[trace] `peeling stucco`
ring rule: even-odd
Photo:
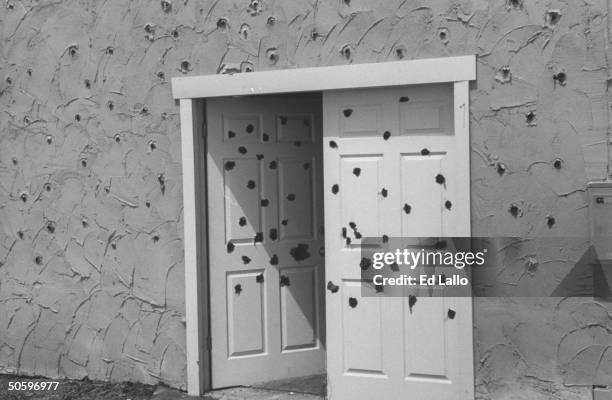
[[[178,106],[171,98],[169,77],[471,54],[478,54],[478,80],[471,85],[472,187],[472,231],[475,236],[501,235],[526,238],[499,279],[542,293],[551,279],[561,280],[588,243],[548,250],[537,246],[536,236],[587,237],[586,182],[605,178],[609,170],[607,1],[480,0],[384,1],[347,0],[277,1],[270,0],[58,1],[5,1],[0,10],[0,359],[0,371],[80,378],[158,382],[181,388],[186,386],[181,175]],[[612,369],[610,305],[584,299],[475,299],[476,388],[479,399],[536,398],[588,399],[593,384],[610,384]]]

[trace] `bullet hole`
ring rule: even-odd
[[[339,286],[334,284],[332,281],[328,281],[327,285],[327,289],[332,293],[337,293],[339,289]]]
[[[108,46],[105,50],[105,53],[109,55],[113,55],[114,53],[114,48],[112,46]]]
[[[332,140],[330,141],[329,142],[329,147],[334,149],[338,148],[338,146],[336,142]]]
[[[89,225],[87,218],[83,217],[81,221],[81,224],[83,228],[84,228],[88,227],[88,223]]]
[[[74,44],[68,47],[68,52],[71,57],[76,57],[76,56],[78,53],[78,45]]]
[[[235,137],[236,136],[235,132],[234,132],[230,130],[229,132],[228,130],[228,138],[230,138],[230,139]]]
[[[149,147],[150,151],[152,151],[156,150],[157,146],[156,142],[154,141],[150,141],[149,143]]]
[[[56,225],[55,224],[53,221],[49,221],[47,224],[47,231],[52,234],[55,232]]]
[[[556,221],[554,217],[550,215],[549,214],[546,218],[547,225],[549,229],[553,228],[554,224],[555,226]]]
[[[247,149],[243,146],[241,146],[238,148],[238,152],[243,155],[247,153]]]
[[[81,116],[79,114],[75,114],[74,119],[76,120],[74,121],[80,122],[81,120]]]
[[[227,253],[232,253],[234,251],[235,247],[235,246],[232,242],[228,242],[226,246]]]
[[[250,263],[251,262],[251,258],[247,256],[242,256],[241,258],[244,265],[245,263],[245,265]]]
[[[452,206],[452,202],[450,200],[446,200],[445,205],[445,206],[447,210],[451,210]]]
[[[414,295],[409,295],[409,296],[408,300],[410,313],[412,313],[412,310],[414,306],[417,302],[417,297]]]
[[[342,238],[346,238],[347,236],[347,231],[346,227],[342,227],[341,234]]]
[[[350,6],[350,4],[351,0],[343,0],[343,1],[346,6]]]
[[[280,120],[282,125],[286,125],[288,121],[288,117],[286,116],[279,116],[279,120]]]
[[[248,62],[242,62],[241,65],[241,72],[253,72],[254,70],[254,68],[252,64]]]
[[[287,226],[288,224],[288,219],[285,219],[281,221],[281,223],[283,226]]]
[[[263,11],[263,6],[260,0],[251,0],[251,1],[248,8],[247,7],[247,11],[251,16],[255,16],[259,14]]]
[[[8,75],[5,79],[5,82],[9,85],[13,84],[12,83],[12,78],[9,76]]]
[[[277,229],[273,228],[272,227],[269,231],[269,238],[274,241],[275,239],[276,241],[278,237],[278,233]]]
[[[243,216],[241,217],[240,217],[238,222],[239,226],[243,227],[244,226],[247,224],[247,221],[245,217]]]
[[[278,62],[279,56],[276,48],[271,48],[266,51],[266,57],[268,61],[268,64],[273,65],[274,65]]]
[[[278,256],[275,254],[270,258],[269,263],[274,266],[278,265],[279,261]]]
[[[449,41],[449,32],[447,28],[440,28],[438,32],[438,36],[441,41],[444,45],[447,45]]]
[[[351,308],[355,308],[356,307],[358,303],[357,299],[353,297],[349,297],[348,302],[348,303]]]
[[[447,312],[447,315],[449,319],[454,319],[456,315],[456,311],[453,311],[455,310],[449,308]]]
[[[114,250],[116,250],[117,247],[116,242],[112,242],[111,244],[111,248]]]
[[[53,140],[53,137],[51,135],[47,135],[46,138],[47,145],[48,144],[52,144]]]
[[[269,200],[267,199],[262,199],[260,203],[262,207],[267,207],[269,204]]]
[[[500,67],[495,76],[496,81],[497,81],[503,84],[510,83],[512,80],[512,76],[510,67],[507,65]]]
[[[110,192],[110,188],[109,186],[105,186],[104,188],[104,192],[107,194],[111,193]]]
[[[448,245],[446,240],[440,240],[435,243],[434,247],[439,250],[447,248],[447,244]]]
[[[521,213],[521,211],[517,204],[512,204],[509,209],[509,213],[515,218],[517,218]]]
[[[384,243],[388,243],[389,239],[388,235],[383,235],[382,238],[382,242]]]
[[[406,50],[404,47],[396,47],[395,50],[395,57],[400,60],[405,58]]]
[[[290,254],[294,259],[296,261],[303,261],[310,257],[310,253],[308,252],[309,246],[306,244],[299,243],[296,247],[290,249]]]
[[[437,183],[441,185],[445,184],[445,177],[441,174],[437,174],[435,178],[436,183]]]
[[[114,137],[114,139],[116,143],[120,143],[121,141],[121,136],[120,134],[116,134]]]
[[[88,89],[92,88],[91,87],[91,83],[89,79],[85,79],[84,82],[85,87]]]
[[[22,231],[18,231],[17,234],[18,238],[20,239],[24,239],[24,233]]]
[[[508,3],[511,6],[515,8],[523,7],[522,6],[522,0],[509,0]]]
[[[245,129],[248,134],[249,134],[253,133],[254,129],[254,126],[252,124],[248,124]]]
[[[356,224],[353,222],[349,222],[349,225],[351,229],[355,230],[356,228]]]
[[[385,131],[383,134],[383,138],[384,140],[388,140],[391,136],[391,135],[390,131]]]
[[[339,51],[342,57],[343,57],[347,60],[351,60],[353,56],[354,51],[353,47],[349,44],[344,44],[340,49],[340,51]]]
[[[172,10],[172,5],[170,1],[166,0],[162,0],[160,4],[163,12],[168,13]]]
[[[114,107],[114,106],[113,102],[109,100],[106,105],[107,105],[107,109],[110,111],[113,111]]]
[[[409,101],[409,97],[405,96],[401,96],[403,97],[400,97],[399,102],[404,103],[404,102],[408,102]]]
[[[558,158],[553,161],[553,167],[558,170],[560,170],[562,167],[563,161],[560,159]]]
[[[20,198],[22,201],[22,202],[26,203],[28,199],[28,195],[26,193],[22,193],[20,196]]]
[[[281,287],[286,286],[290,286],[290,281],[289,277],[285,275],[281,275],[280,278],[280,285]]]
[[[339,192],[339,188],[338,184],[335,184],[333,185],[331,190],[333,194],[337,194]]]
[[[85,159],[81,159],[80,163],[83,168],[86,168],[87,166],[87,160]]]
[[[296,195],[292,193],[287,195],[287,200],[290,201],[294,201],[296,197]]]
[[[148,115],[149,111],[148,107],[145,105],[143,105],[140,109],[140,114],[143,115]]]
[[[252,190],[253,189],[257,186],[256,185],[254,181],[253,180],[249,180],[247,184],[247,188]]]
[[[264,142],[268,142],[269,140],[269,135],[267,133],[263,133],[262,138]]]
[[[182,60],[180,64],[180,71],[185,74],[186,73],[188,73],[191,69],[191,65],[189,61],[187,60]]]
[[[545,15],[545,20],[546,24],[550,27],[553,27],[558,24],[561,18],[561,14],[559,10],[548,10]]]
[[[356,239],[360,239],[362,238],[362,234],[360,232],[356,231],[355,233],[354,231],[354,235]]]
[[[351,109],[344,109],[343,112],[344,116],[347,118],[351,116],[353,112],[353,110]]]
[[[257,232],[255,236],[254,237],[254,243],[259,243],[263,242],[263,232]]]
[[[353,174],[357,177],[359,177],[361,173],[361,169],[359,168],[354,168],[353,170]]]
[[[228,171],[232,170],[235,166],[235,162],[233,161],[226,161],[224,165],[224,169],[227,171]]]
[[[381,191],[381,195],[385,198],[388,196],[388,192],[387,189],[383,188]]]
[[[430,151],[426,148],[423,148],[421,151],[421,155],[425,156],[430,155]]]
[[[178,39],[180,34],[178,30],[177,29],[173,29],[175,30],[172,30],[171,35],[175,40]]]
[[[525,264],[528,272],[530,273],[534,273],[537,271],[539,264],[538,260],[534,257],[530,257],[526,260]]]
[[[151,206],[150,200],[149,202],[148,199],[145,203],[145,206],[148,208],[152,207]]]
[[[272,26],[275,25],[276,21],[276,18],[274,16],[270,16],[268,17],[266,22],[268,26]]]
[[[365,270],[364,271],[370,268],[371,264],[371,259],[364,257],[363,257],[360,262],[360,266],[361,270]]]
[[[382,293],[384,290],[384,288],[382,284],[378,284],[374,286],[375,288],[376,293]]]
[[[535,120],[536,120],[536,116],[535,112],[531,111],[525,115],[526,124],[527,122],[528,126],[534,126],[536,125]]]
[[[159,174],[158,177],[158,182],[160,186],[160,189],[163,196],[165,193],[165,178],[163,174]]]
[[[225,18],[219,18],[216,24],[218,29],[223,30],[225,30],[228,26],[228,20]]]
[[[154,234],[152,237],[152,239],[154,243],[158,243],[160,238],[159,234]]]
[[[6,7],[8,8],[6,9],[13,10],[14,8],[14,4],[12,2],[8,2]]]
[[[553,80],[557,82],[562,86],[565,86],[566,84],[567,77],[565,72],[559,72],[554,74],[553,75]]]
[[[43,260],[42,256],[39,255],[35,257],[35,262],[37,265],[41,265],[43,261]]]
[[[148,23],[144,25],[144,29],[146,33],[154,33],[154,26],[152,24]]]
[[[311,40],[315,41],[316,40],[321,36],[317,30],[316,29],[312,29],[310,33],[310,36]]]
[[[350,245],[352,241],[350,237],[347,237],[345,240],[346,246],[349,246]]]
[[[44,188],[45,191],[50,192],[52,189],[52,185],[49,183],[45,183]]]
[[[496,163],[496,170],[499,175],[502,176],[505,174],[506,170],[506,166],[502,163],[498,163],[500,162]]]
[[[31,77],[33,73],[33,70],[30,68],[29,67],[26,71],[28,75],[29,76]]]
[[[234,287],[234,289],[235,293],[239,295],[242,291],[243,290],[241,284],[236,284]]]
[[[303,169],[305,170],[309,170],[310,168],[310,164],[308,163],[304,163],[303,165]]]
[[[264,277],[263,273],[261,273],[256,276],[256,283],[263,283],[264,281]]]
[[[269,164],[269,168],[274,170],[277,169],[278,164],[277,161],[271,161]]]
[[[299,141],[295,141],[294,144],[296,147],[300,147],[301,146],[301,142]]]
[[[162,71],[158,71],[156,75],[159,79],[164,80],[165,78],[165,73]]]
[[[16,157],[12,157],[12,163],[15,167],[18,163],[18,159]]]

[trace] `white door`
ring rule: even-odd
[[[384,292],[363,297],[361,289],[360,242],[364,237],[470,236],[468,82],[459,82],[454,84],[413,86],[324,92],[324,180],[326,248],[326,280],[340,288],[326,291],[328,397],[332,400],[408,399],[412,400],[451,399],[473,399],[472,298],[417,297],[415,304],[409,304],[409,297],[384,297]]]
[[[206,106],[208,159],[209,249],[210,263],[212,384],[214,388],[324,373],[324,350],[322,345],[324,329],[323,305],[324,277],[322,194],[319,188],[321,180],[321,96],[299,95],[209,99]]]

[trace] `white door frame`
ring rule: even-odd
[[[189,395],[200,395],[210,388],[210,355],[207,344],[209,333],[208,311],[209,301],[207,267],[208,259],[207,255],[206,218],[207,212],[206,195],[205,144],[206,126],[204,114],[204,100],[211,97],[289,93],[439,83],[454,83],[454,100],[455,132],[468,140],[460,150],[469,152],[469,81],[476,79],[476,56],[463,56],[403,61],[278,70],[224,75],[212,75],[172,78],[172,98],[180,100],[180,122],[182,149],[184,230],[184,251],[186,322],[187,386]],[[470,186],[469,173],[462,177],[462,184]]]

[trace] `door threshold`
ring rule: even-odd
[[[318,396],[318,398],[324,398],[326,393],[326,374],[320,374],[318,375],[314,375],[308,376],[277,380],[251,385],[252,388],[271,390],[276,391],[306,394]]]

